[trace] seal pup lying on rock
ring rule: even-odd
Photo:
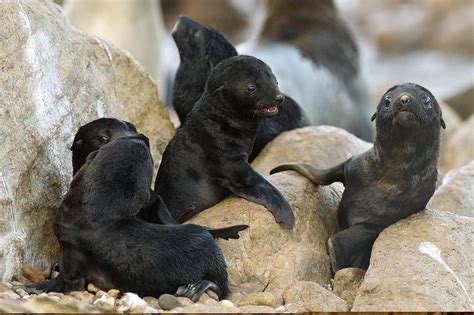
[[[183,125],[178,128],[174,137],[165,149],[155,183],[155,190],[163,199],[173,216],[177,218],[188,212],[192,216],[214,205],[232,193],[266,207],[273,215],[277,221],[290,230],[293,226],[295,218],[291,207],[281,193],[251,167],[248,162],[248,157],[252,149],[255,138],[262,119],[276,115],[284,98],[279,90],[275,77],[268,66],[260,60],[249,56],[236,56],[220,62],[212,71],[208,79],[204,93],[188,115]]]
[[[88,155],[99,149],[104,145],[119,138],[138,134],[137,129],[132,123],[113,118],[99,118],[80,127],[76,133],[71,147],[73,166],[73,176],[86,163],[86,159]],[[150,199],[138,213],[137,217],[149,222],[167,224],[180,224],[170,214],[167,207],[160,196],[150,189]],[[249,227],[246,225],[237,225],[216,229],[207,229],[214,238],[230,239],[239,239],[239,232]]]
[[[180,53],[180,64],[177,70],[173,87],[173,95],[172,104],[183,124],[187,115],[204,92],[206,81],[212,69],[221,61],[237,55],[237,51],[223,34],[210,27],[198,23],[184,16],[179,16],[173,30],[172,35]],[[263,120],[258,130],[249,161],[253,160],[267,144],[282,132],[307,126],[309,122],[299,106],[291,97],[285,96],[277,116]]]
[[[295,170],[318,185],[328,185],[335,182],[341,182],[346,186],[338,210],[338,222],[340,231],[331,237],[328,242],[328,249],[331,260],[332,269],[335,273],[340,269],[353,266],[363,268],[368,266],[372,244],[383,229],[403,218],[423,210],[434,192],[437,178],[437,163],[440,139],[440,128],[445,126],[440,107],[431,92],[419,85],[409,83],[391,87],[382,98],[372,119],[376,119],[376,139],[373,148],[362,154],[352,157],[346,161],[329,169],[319,170],[305,164],[284,164],[272,170],[271,174],[288,170]]]
[[[141,134],[120,137],[104,145],[87,156],[86,162],[76,173],[71,183],[70,188],[55,213],[53,228],[63,251],[62,270],[58,277],[52,280],[25,286],[26,291],[34,293],[55,291],[64,292],[75,290],[83,290],[87,282],[92,282],[104,289],[116,288],[122,291],[131,291],[143,296],[149,295],[157,297],[164,293],[173,293],[178,291],[180,295],[185,295],[196,301],[206,289],[213,289],[221,299],[228,293],[226,265],[222,253],[209,232],[201,226],[189,224],[183,225],[164,225],[149,223],[136,218],[138,211],[149,201],[153,164],[149,148],[148,138]]]

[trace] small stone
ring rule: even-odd
[[[92,292],[90,293],[95,293],[99,291],[100,289],[93,284],[94,283],[89,283],[87,286],[87,291]]]
[[[121,299],[117,300],[115,304],[117,311],[122,312],[131,312],[148,313],[152,313],[160,310],[150,307],[145,300],[141,298],[136,294],[128,292],[124,293]]]
[[[112,297],[106,297],[104,294],[101,298],[95,301],[94,304],[96,307],[103,311],[110,312],[115,310],[115,299]]]
[[[115,289],[110,289],[107,293],[107,295],[111,297],[116,298],[119,296],[120,292],[119,290]]]
[[[25,266],[23,269],[23,274],[25,278],[26,278],[33,283],[37,283],[45,280],[45,278],[42,272],[31,266]]]
[[[211,298],[206,299],[205,301],[201,302],[199,300],[199,303],[206,305],[220,305],[219,302]]]
[[[207,290],[205,293],[212,299],[217,300],[215,301],[219,301],[219,297],[218,296],[216,292],[215,294],[215,292],[211,290]]]
[[[240,307],[240,310],[245,313],[275,313],[275,309],[272,308],[272,307],[261,305],[248,305]]]
[[[102,298],[102,296],[108,297],[106,292],[101,290],[97,291],[95,294],[95,298],[98,299]]]
[[[148,305],[154,308],[160,309],[159,303],[157,298],[150,296],[145,296],[143,299]]]
[[[2,289],[7,290],[8,288],[11,289],[13,288],[13,284],[6,282],[0,282],[0,292],[4,292],[3,291]]]
[[[26,291],[20,288],[19,288],[15,290],[18,295],[22,298],[23,298],[29,295]]]
[[[170,310],[174,308],[181,307],[183,306],[177,299],[174,295],[168,294],[164,294],[160,296],[158,300],[159,306],[164,310]]]
[[[272,307],[276,305],[276,300],[274,296],[270,293],[266,292],[257,292],[259,293],[254,293],[242,296],[243,297],[239,298],[235,301],[237,306],[256,305],[263,305]]]
[[[26,277],[17,275],[18,276],[14,276],[13,279],[12,283],[14,283],[16,285],[23,285],[31,283],[32,282],[28,279]]]
[[[197,303],[190,305],[173,310],[173,312],[186,313],[240,313],[240,309],[233,307],[225,307],[221,305],[205,305]]]
[[[222,306],[228,307],[231,308],[236,308],[235,304],[232,302],[228,300],[222,300],[218,303]]]
[[[0,300],[5,299],[20,299],[20,296],[16,293],[13,291],[9,292],[0,292]]]
[[[335,274],[334,279],[334,288],[333,292],[338,296],[346,301],[350,305],[352,305],[356,296],[363,279],[366,272],[365,270],[357,268],[345,268],[340,270]]]
[[[348,311],[348,307],[347,303],[332,292],[327,290],[317,283],[308,281],[297,281],[288,286],[283,295],[284,304],[287,310],[292,313],[307,312],[331,312]]]
[[[91,304],[92,302],[93,304],[94,298],[95,296],[91,293],[87,291],[73,291],[68,294],[76,298],[81,301],[84,301]]]
[[[194,304],[194,302],[190,299],[186,297],[176,297],[179,302],[184,306]]]
[[[62,298],[64,295],[63,293],[57,292],[50,292],[46,294],[49,296],[57,296]]]
[[[279,313],[283,313],[287,311],[286,310],[285,306],[281,305],[275,308],[275,312]]]

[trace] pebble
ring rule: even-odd
[[[145,296],[143,299],[148,305],[154,308],[160,309],[159,303],[157,298],[150,296]]]
[[[275,313],[275,309],[272,308],[272,307],[261,305],[248,305],[240,307],[240,310],[245,313],[261,313],[259,314],[266,313]]]
[[[120,292],[119,290],[115,289],[110,289],[107,293],[107,295],[111,297],[116,298],[119,296]]]
[[[222,300],[218,303],[222,306],[233,308],[237,307],[235,305],[235,304],[228,300]]]
[[[95,298],[98,299],[102,298],[103,296],[107,297],[107,293],[101,290],[97,291],[95,294]]]
[[[219,301],[219,297],[218,297],[217,293],[213,292],[215,291],[210,290],[206,290],[205,294],[207,294],[210,298],[215,300],[218,301]]]
[[[25,278],[27,279],[33,283],[37,283],[43,281],[45,281],[45,278],[42,272],[31,266],[25,266],[22,271]]]
[[[90,293],[95,293],[101,290],[94,285],[95,284],[89,283],[87,286],[87,291],[92,292]]]
[[[28,297],[28,293],[24,290],[20,288],[18,288],[17,290],[16,288],[16,293],[22,298],[26,297],[27,295]]]
[[[57,292],[50,292],[46,294],[49,296],[56,296],[63,297],[64,295],[63,293]]]
[[[271,293],[267,292],[256,292],[258,293],[253,293],[240,297],[235,300],[235,304],[239,306],[254,305],[262,305],[272,307],[274,307],[276,303],[276,299],[275,298]]]
[[[183,306],[177,299],[174,295],[168,294],[164,294],[160,296],[158,300],[159,306],[164,310],[170,310],[178,307],[182,307]]]
[[[176,297],[179,302],[184,306],[194,304],[194,302],[190,299],[186,297]]]
[[[95,300],[94,299],[95,296],[91,293],[87,291],[72,291],[74,292],[70,292],[69,295],[75,297],[76,299],[90,303],[91,303]]]
[[[275,311],[278,313],[282,313],[286,312],[286,307],[283,305],[281,305],[277,307],[276,306]]]

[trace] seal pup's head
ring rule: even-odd
[[[406,142],[410,140],[423,141],[430,139],[434,141],[439,141],[440,128],[446,128],[441,109],[437,101],[431,92],[425,88],[419,85],[411,83],[406,83],[394,86],[385,93],[379,102],[376,113],[372,116],[371,120],[376,120],[377,139],[381,140],[390,138],[399,141]]]
[[[237,52],[224,35],[211,27],[205,26],[185,16],[180,15],[178,18],[172,32],[172,36],[177,46],[180,55],[181,61],[198,62],[198,65],[205,61],[205,65],[210,67],[209,71],[222,60],[237,55]]]
[[[265,117],[271,117],[278,114],[279,107],[284,99],[283,93],[279,89],[275,76],[269,66],[262,61],[254,57],[242,55],[224,60],[214,68],[209,77],[206,86],[206,93],[217,96],[220,101],[220,107],[241,119],[248,120],[253,120]]]
[[[73,175],[85,164],[87,156],[92,152],[97,150],[104,145],[121,137],[136,135],[137,131],[134,125],[128,122],[112,118],[100,118],[84,125],[79,128],[74,138],[73,143],[70,149],[71,149],[73,155],[72,159],[73,163]]]

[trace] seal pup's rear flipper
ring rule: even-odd
[[[236,225],[228,227],[214,229],[206,228],[213,237],[227,240],[230,239],[239,239],[240,237],[239,232],[244,230],[248,228],[250,226],[246,225]]]
[[[327,169],[321,170],[315,168],[310,165],[302,163],[294,163],[282,164],[275,168],[270,171],[270,175],[281,172],[285,171],[292,170],[297,172],[308,179],[316,185],[327,185],[331,184],[335,182],[340,182],[345,183],[344,167],[347,161],[344,162],[333,167]]]
[[[197,302],[204,292],[209,289],[215,292],[219,297],[222,296],[222,291],[217,284],[211,281],[207,280],[200,280],[200,281],[186,285],[180,286],[174,296],[181,296],[186,297],[190,299],[194,302]]]

